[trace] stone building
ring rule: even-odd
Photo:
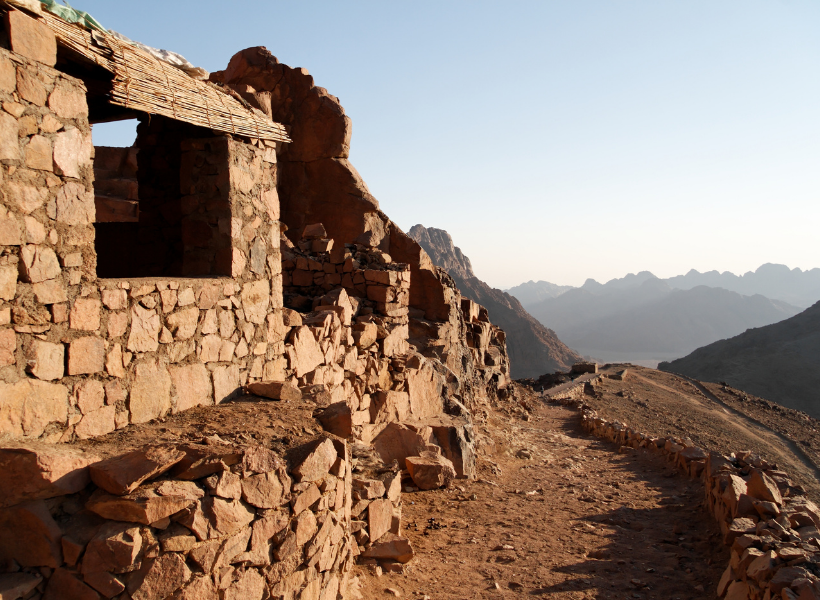
[[[350,442],[372,450],[377,460],[432,486],[474,473],[473,424],[475,409],[509,382],[504,335],[384,213],[348,160],[351,124],[337,99],[315,85],[306,70],[283,66],[262,47],[238,52],[225,70],[200,80],[107,32],[67,22],[31,0],[0,1],[0,437],[0,593],[17,598],[164,598],[181,592],[185,598],[234,597],[332,598],[344,593],[344,577],[358,553],[394,560],[400,531],[400,479],[373,479],[352,471]],[[213,407],[247,394],[310,400],[326,432],[277,455],[271,448],[144,447],[103,458],[78,445],[116,432],[127,441],[131,429],[198,407]],[[138,118],[137,139],[132,148],[93,147],[90,131],[96,123]],[[79,499],[104,523],[85,536],[72,533],[77,513],[65,508]],[[100,548],[120,548],[113,559]]]

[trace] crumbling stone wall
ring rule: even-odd
[[[471,413],[459,400],[477,404],[487,391],[506,384],[507,364],[503,333],[489,323],[485,309],[466,299],[456,297],[461,307],[454,324],[424,321],[422,312],[408,306],[412,276],[409,265],[393,262],[390,256],[378,249],[359,244],[338,245],[328,237],[322,224],[311,224],[295,246],[284,235],[282,241],[284,301],[289,308],[284,311],[282,338],[289,341],[286,352],[290,361],[272,378],[287,380],[314,398],[321,411],[316,414],[325,429],[343,437],[352,437],[375,446],[387,464],[396,459],[403,469],[406,459],[432,449],[446,461],[459,477],[472,477],[474,461]],[[451,362],[462,377],[458,378],[448,366]],[[313,336],[302,333],[311,328]]]
[[[319,222],[324,223],[330,237],[338,243],[357,243],[389,253],[395,261],[410,264],[412,276],[410,306],[424,311],[428,319],[447,322],[458,310],[458,303],[448,281],[442,278],[427,255],[415,241],[404,233],[383,213],[361,177],[348,159],[353,126],[338,99],[316,85],[306,69],[292,68],[282,64],[264,47],[255,47],[236,53],[224,72],[212,73],[212,79],[227,86],[275,120],[289,127],[293,143],[282,149],[280,160],[280,192],[283,222],[289,227],[291,241],[296,242],[305,226]]]
[[[352,482],[350,451],[345,441],[325,436],[297,444],[282,456],[260,446],[209,445],[153,446],[104,458],[66,446],[28,445],[0,449],[0,480],[7,492],[0,502],[0,561],[16,565],[16,571],[0,576],[0,592],[14,598],[72,599],[127,598],[138,600],[177,598],[248,600],[297,597],[336,600],[359,548],[351,530]],[[371,520],[372,526],[381,527],[381,521]]]
[[[0,48],[0,164],[0,434],[4,440],[0,459],[10,472],[30,475],[9,480],[1,517],[9,527],[0,559],[14,560],[24,595],[53,598],[68,588],[79,597],[116,596],[125,590],[133,598],[165,597],[187,586],[182,598],[211,593],[211,584],[226,598],[281,596],[301,590],[302,597],[333,599],[354,556],[394,563],[409,560],[413,553],[401,532],[400,474],[404,469],[419,488],[432,489],[475,473],[471,408],[506,384],[509,372],[503,333],[489,323],[485,310],[462,298],[450,280],[364,196],[348,195],[354,171],[344,158],[313,159],[349,142],[349,133],[321,135],[321,128],[350,122],[323,101],[302,100],[297,126],[305,145],[292,151],[286,171],[305,167],[310,203],[296,203],[298,185],[278,185],[281,172],[275,144],[217,135],[156,116],[140,124],[136,172],[109,152],[94,165],[84,85],[43,63]],[[157,467],[118,491],[101,482],[100,470],[125,473],[156,458],[155,448],[104,460],[55,443],[71,443],[238,396],[242,391],[278,400],[307,396],[316,403],[316,416],[327,431],[358,443],[373,455],[371,467],[353,478],[336,463],[349,460],[334,437],[334,463],[313,480],[300,471],[295,456],[258,458],[255,450],[191,448],[163,449],[209,466],[195,476]],[[138,180],[137,243],[122,250],[122,261],[155,276],[100,278],[97,272],[94,181],[95,165],[107,193],[133,174]],[[253,504],[245,488],[258,479],[270,488],[278,479],[282,497],[312,508],[281,516],[279,508]],[[256,527],[276,537],[274,562],[257,564]],[[73,520],[89,513],[111,521],[91,534],[76,534]],[[279,192],[287,193],[289,223],[280,223]],[[333,98],[309,84],[309,98]],[[314,214],[334,216],[326,223],[307,221]],[[101,248],[116,250],[117,236],[110,236]],[[308,76],[300,70],[294,84],[305,85]],[[22,448],[16,440],[47,444]],[[107,568],[85,566],[100,558]],[[23,537],[21,523],[37,534]]]

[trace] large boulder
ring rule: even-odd
[[[420,456],[408,457],[405,462],[410,475],[413,481],[420,490],[430,490],[445,487],[455,478],[456,472],[452,462],[449,460],[433,452],[422,452]]]

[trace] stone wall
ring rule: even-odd
[[[294,446],[282,456],[260,446],[209,445],[151,446],[105,458],[67,446],[27,445],[0,449],[0,480],[6,493],[0,503],[0,560],[6,573],[0,575],[2,597],[85,600],[108,598],[148,600],[172,597],[183,599],[261,600],[265,598],[308,598],[336,600],[359,548],[351,532],[352,481],[350,452],[344,440],[323,436]]]
[[[84,87],[80,82],[3,49],[1,86],[5,110],[0,116],[2,156],[2,213],[0,220],[0,301],[0,433],[17,438],[40,438],[54,442],[101,435],[132,422],[139,423],[193,406],[220,402],[237,394],[250,379],[261,378],[266,364],[280,361],[285,350],[274,326],[282,304],[275,157],[273,148],[221,137],[187,138],[179,146],[181,170],[174,177],[160,168],[164,182],[179,199],[161,210],[165,224],[176,223],[182,244],[165,246],[163,258],[197,274],[225,274],[225,278],[97,279],[96,269],[93,163]],[[123,260],[151,260],[126,247],[118,250]],[[140,185],[140,205],[150,200],[150,185]],[[156,220],[148,208],[140,213],[147,223]],[[158,166],[152,161],[143,165],[146,171]]]

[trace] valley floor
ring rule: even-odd
[[[456,481],[450,489],[403,494],[405,531],[418,553],[402,574],[385,573],[377,577],[369,567],[358,567],[364,599],[390,598],[447,599],[534,597],[586,599],[698,599],[712,597],[728,559],[718,528],[704,507],[702,483],[682,476],[662,457],[641,451],[618,452],[618,447],[584,434],[577,411],[545,403],[526,389],[519,388],[529,412],[513,399],[494,407],[488,418],[477,481]]]

